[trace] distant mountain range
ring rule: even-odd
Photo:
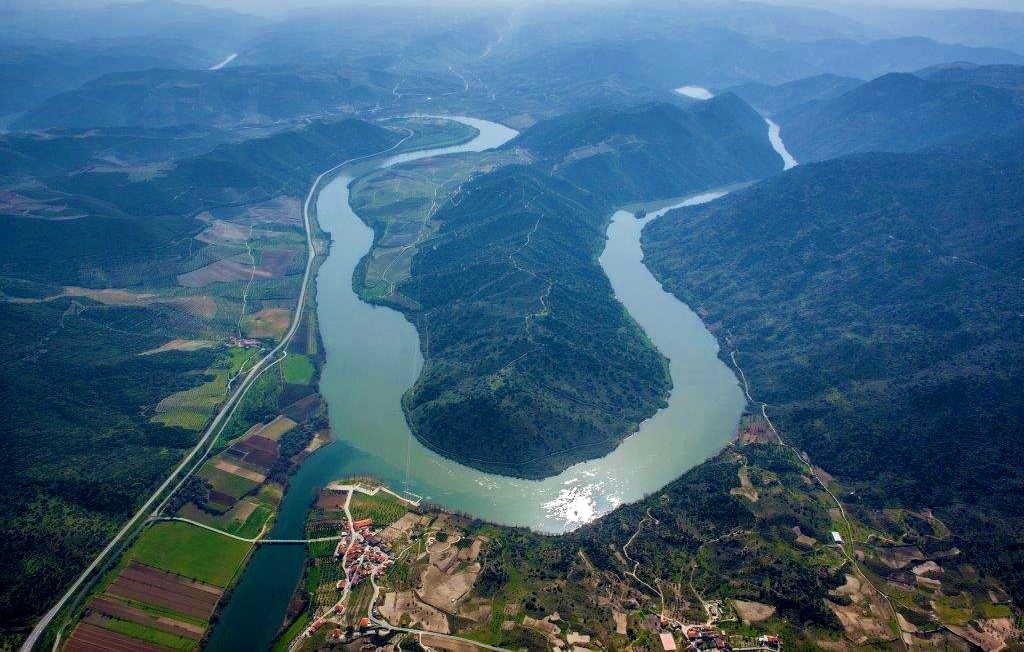
[[[321,115],[334,112],[352,112],[359,108],[367,108],[390,93],[389,76],[357,71],[353,73],[322,68],[270,68],[241,66],[214,71],[154,69],[105,75],[74,90],[50,98],[15,122],[14,128],[145,126],[158,127],[189,124],[233,127],[267,123],[303,115]]]

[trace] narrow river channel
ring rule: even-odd
[[[663,354],[669,358],[673,387],[669,403],[606,457],[577,464],[557,476],[538,481],[492,475],[460,465],[425,448],[410,434],[401,409],[400,397],[412,385],[422,365],[418,334],[399,312],[363,303],[352,289],[353,270],[372,244],[372,232],[350,208],[348,187],[353,178],[372,169],[456,151],[479,151],[498,146],[515,136],[515,131],[494,123],[458,118],[480,130],[479,137],[459,147],[397,155],[340,175],[320,192],[317,204],[320,225],[332,234],[333,246],[317,277],[318,313],[327,359],[320,382],[336,441],[310,457],[292,479],[271,536],[275,538],[301,538],[306,514],[317,489],[334,479],[355,475],[370,475],[431,502],[487,520],[552,533],[568,532],[626,502],[634,501],[658,489],[717,452],[734,433],[745,402],[735,374],[718,358],[718,343],[693,311],[664,290],[643,263],[639,236],[644,225],[673,208],[707,202],[722,196],[724,192],[700,195],[650,213],[640,221],[627,211],[616,211],[608,228],[608,242],[600,260],[617,296]],[[208,650],[265,650],[277,630],[302,569],[305,553],[301,546],[264,546],[257,550],[214,630]]]

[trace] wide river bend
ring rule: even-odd
[[[352,289],[353,271],[372,244],[372,232],[349,206],[349,185],[354,178],[371,170],[430,156],[498,147],[517,133],[499,124],[468,118],[453,118],[477,128],[480,135],[462,146],[401,154],[345,171],[321,190],[317,202],[318,221],[332,236],[332,248],[317,277],[318,316],[326,354],[320,389],[327,402],[336,442],[309,457],[292,479],[270,537],[301,538],[306,514],[317,489],[340,476],[369,475],[439,505],[501,524],[525,526],[541,532],[560,533],[574,529],[621,505],[652,493],[720,450],[734,433],[745,402],[735,375],[718,357],[718,343],[691,309],[663,290],[641,261],[640,234],[644,224],[674,207],[711,201],[725,193],[703,194],[648,214],[642,221],[625,211],[616,211],[608,228],[608,242],[600,260],[618,298],[669,361],[673,387],[668,404],[607,456],[574,465],[559,475],[538,481],[499,476],[471,469],[428,450],[411,435],[401,408],[401,395],[413,384],[423,363],[416,330],[399,312],[362,302]],[[305,552],[301,546],[262,546],[255,553],[212,634],[208,650],[264,650],[274,636],[302,570]]]

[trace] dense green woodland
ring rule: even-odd
[[[966,548],[1024,595],[1024,560],[1016,540],[1024,521],[1024,476],[1018,463],[1024,453],[1024,410],[1020,390],[1024,375],[1024,302],[1019,291],[1024,262],[1024,131],[1006,137],[913,154],[865,154],[800,167],[707,206],[674,211],[645,229],[643,243],[649,265],[670,291],[697,308],[746,372],[756,399],[766,401],[781,430],[828,471],[859,487],[856,498],[874,505],[898,504],[936,508],[953,515]]]
[[[532,477],[545,477],[581,458],[603,455],[662,403],[670,387],[666,364],[618,302],[597,261],[603,242],[608,205],[567,183],[525,167],[507,167],[469,182],[434,218],[442,224],[432,243],[414,257],[411,277],[402,290],[420,307],[408,313],[421,334],[426,361],[422,374],[406,398],[407,415],[416,435],[429,446],[476,467]]]

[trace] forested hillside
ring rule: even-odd
[[[827,471],[859,486],[856,499],[872,505],[930,507],[957,518],[965,547],[1024,594],[1024,566],[1014,534],[1024,522],[1021,501],[1024,412],[1019,389],[1024,378],[1024,304],[1020,292],[1024,237],[1024,135],[1018,130],[1013,137],[914,154],[867,154],[803,166],[707,206],[674,211],[645,229],[643,242],[649,265],[669,290],[700,310],[729,350],[735,350],[757,399],[765,401],[783,433],[809,452]]]
[[[781,125],[783,138],[793,155],[801,162],[827,159],[846,154],[871,151],[904,152],[965,138],[1001,132],[1024,119],[1024,102],[1015,90],[974,83],[930,81],[913,74],[890,74],[875,79],[833,99],[810,102],[780,113],[775,120]]]
[[[404,404],[415,436],[439,452],[477,468],[529,477],[545,477],[579,461],[604,455],[663,404],[671,384],[664,361],[615,298],[598,261],[612,209],[625,203],[675,197],[701,189],[747,181],[781,171],[782,161],[770,146],[766,122],[737,97],[729,95],[687,107],[664,104],[580,112],[538,123],[495,153],[418,164],[379,173],[354,183],[352,205],[376,231],[375,245],[356,273],[356,284],[365,298],[401,309],[419,330],[426,365]],[[458,188],[437,210],[433,209],[437,188]],[[529,167],[508,163],[527,159]]]
[[[725,92],[732,92],[754,107],[768,115],[773,115],[812,101],[827,100],[840,96],[863,84],[863,80],[830,74],[824,74],[788,82],[775,86],[762,83],[752,82],[728,88]]]
[[[628,109],[598,109],[572,114],[538,123],[505,147],[525,148],[537,163],[557,176],[602,195],[614,204],[673,197],[700,190],[760,178],[782,170],[782,161],[768,142],[766,123],[754,110],[734,95],[722,95],[711,100],[683,107],[662,103],[648,104]]]
[[[422,334],[426,366],[405,401],[412,430],[425,444],[469,465],[509,474],[543,478],[581,459],[603,455],[663,403],[670,385],[666,365],[616,299],[598,263],[609,208],[596,197],[529,167],[510,166],[466,183],[456,197],[433,216],[440,225],[429,246],[414,257],[410,277],[400,288],[416,305],[404,310]]]

